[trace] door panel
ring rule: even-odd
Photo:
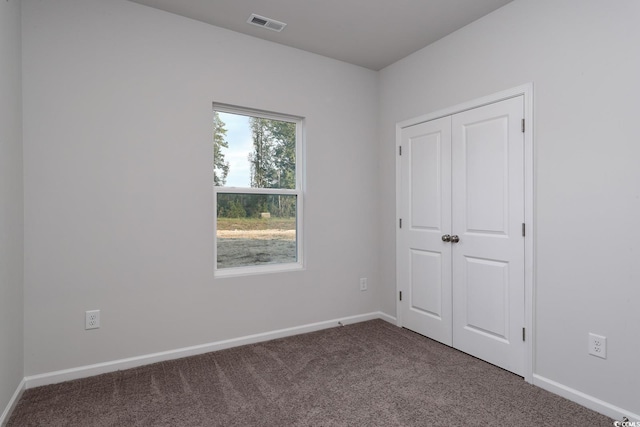
[[[409,300],[411,306],[410,309],[426,315],[432,316],[438,320],[442,320],[442,254],[435,252],[421,250],[411,249],[411,262],[410,266],[411,278]]]
[[[461,159],[460,169],[465,172],[466,178],[464,183],[466,199],[465,231],[506,234],[507,230],[505,216],[508,212],[508,193],[507,189],[508,177],[508,117],[497,117],[469,124],[460,129],[462,134]]]
[[[441,212],[442,208],[441,191],[441,169],[440,152],[442,148],[442,136],[439,132],[414,135],[408,141],[408,151],[407,156],[410,162],[409,186],[410,190],[410,220],[412,229],[423,229],[440,230],[442,222]]]
[[[466,316],[467,324],[464,328],[487,334],[497,339],[508,340],[506,333],[509,329],[508,323],[509,319],[508,300],[508,264],[504,262],[469,257],[465,257],[466,267],[466,278],[465,283],[467,288],[465,292],[467,298],[465,302],[467,309]]]
[[[401,192],[400,215],[404,223],[398,233],[397,252],[399,281],[405,291],[401,305],[403,326],[448,345],[452,344],[451,329],[451,245],[442,241],[442,235],[451,231],[451,171],[450,167],[451,151],[451,117],[441,119],[416,125],[402,130],[401,141],[403,152],[401,158]]]
[[[453,168],[452,191],[452,234],[459,235],[460,241],[452,245],[453,285],[453,346],[520,375],[524,373],[524,344],[521,333],[524,322],[524,238],[521,234],[521,227],[524,220],[524,136],[519,125],[523,116],[523,98],[518,97],[453,115],[452,121],[452,160]]]

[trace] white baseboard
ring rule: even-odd
[[[640,422],[640,415],[631,412],[623,409],[564,385],[536,374],[533,374],[533,384],[539,387],[577,403],[585,407],[593,410],[620,422],[625,416],[630,421]]]
[[[397,319],[396,317],[388,315],[388,314],[382,312],[378,312],[378,318],[394,325],[394,326],[398,326]]]
[[[25,377],[26,389],[40,386],[58,383],[136,367],[158,362],[181,358],[219,350],[281,338],[316,331],[324,329],[376,319],[380,319],[395,324],[395,318],[381,312],[369,313],[288,328],[226,340],[161,352],[112,361],[51,372]]]
[[[4,427],[8,422],[11,415],[21,396],[26,388],[26,383],[25,379],[22,379],[12,397],[8,403],[6,407],[0,416],[0,426]]]

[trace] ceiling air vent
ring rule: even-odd
[[[261,16],[256,14],[252,14],[247,21],[248,23],[265,28],[278,32],[282,31],[287,24],[282,22]]]

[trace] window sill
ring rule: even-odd
[[[297,271],[301,271],[305,269],[302,263],[288,263],[286,264],[275,264],[255,266],[251,266],[228,268],[214,271],[214,279],[243,276],[257,275],[275,273],[279,273]]]

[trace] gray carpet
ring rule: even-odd
[[[524,382],[522,378],[409,331],[401,329],[380,320],[367,322],[176,360],[28,390],[24,393],[9,422],[9,426],[264,426],[513,426],[521,427],[562,426],[613,426],[613,420]]]

